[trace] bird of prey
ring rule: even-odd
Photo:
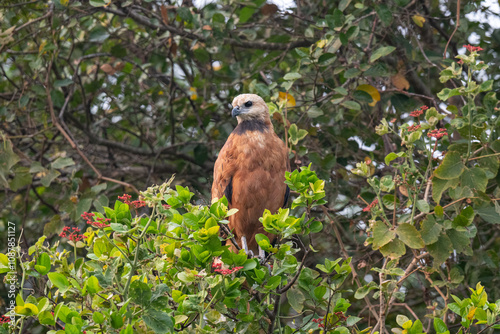
[[[220,152],[214,167],[214,179],[211,192],[212,198],[220,198],[225,195],[229,204],[229,208],[237,208],[239,212],[229,217],[229,227],[232,231],[235,240],[249,255],[258,254],[261,259],[264,255],[255,240],[255,235],[259,233],[265,234],[273,240],[272,235],[264,231],[262,224],[259,220],[266,208],[274,213],[281,207],[285,206],[288,200],[290,189],[284,184],[285,178],[285,173],[289,168],[288,152],[284,143],[276,134],[270,119],[269,110],[263,99],[256,94],[242,94],[233,99],[232,106],[232,116],[237,118],[238,124],[232,132]],[[231,245],[231,250],[236,251],[235,245]]]

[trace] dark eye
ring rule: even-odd
[[[245,108],[246,106],[247,108],[252,106],[253,105],[252,101],[248,101],[244,104]]]

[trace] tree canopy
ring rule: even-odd
[[[280,267],[296,266],[260,281],[246,271],[263,270],[258,263],[226,257],[226,263],[245,267],[238,278],[268,287],[258,291],[273,297],[271,314],[251,304],[253,313],[266,315],[272,324],[259,327],[271,332],[283,330],[279,324],[305,331],[319,315],[326,317],[322,324],[334,332],[334,318],[345,325],[342,312],[359,318],[356,331],[370,327],[383,333],[396,328],[439,332],[441,322],[467,329],[475,319],[492,330],[500,305],[487,316],[488,303],[470,305],[451,296],[469,297],[469,286],[481,300],[484,285],[491,301],[500,300],[500,240],[499,135],[500,13],[477,0],[449,1],[296,0],[288,9],[265,0],[239,1],[221,0],[194,5],[191,1],[157,1],[63,0],[23,2],[4,0],[0,6],[0,170],[1,200],[0,238],[7,240],[9,222],[15,224],[20,256],[30,270],[51,262],[66,244],[55,245],[66,225],[87,229],[82,213],[102,213],[101,219],[115,219],[119,212],[131,217],[127,227],[109,226],[110,234],[131,233],[127,250],[110,246],[103,226],[78,250],[81,258],[96,253],[96,239],[110,247],[101,254],[132,259],[141,250],[154,252],[155,246],[139,243],[148,233],[179,233],[165,238],[182,238],[177,249],[193,249],[188,231],[216,227],[228,212],[213,211],[210,196],[214,160],[235,124],[228,105],[239,93],[257,93],[268,103],[276,132],[287,143],[293,172],[286,180],[293,188],[290,218],[283,218],[300,237],[290,246],[292,259],[268,247]],[[159,225],[155,232],[115,201],[123,193],[137,197],[141,191],[172,178],[168,201],[153,200],[159,188],[151,188],[141,197],[151,209],[129,207],[132,214],[147,215]],[[296,300],[278,299],[270,290],[282,291],[294,279],[293,272],[307,267]],[[162,310],[176,330],[188,330],[193,314]],[[184,258],[186,268],[210,268],[209,260],[222,250],[212,245],[209,257]],[[47,265],[32,277],[48,277],[50,288],[66,289]],[[331,309],[326,290],[342,294],[338,310]],[[308,324],[295,327],[279,316],[298,316]],[[138,269],[134,261],[120,269],[128,292],[131,282],[122,270]],[[160,220],[187,228],[182,232],[160,227]],[[182,226],[175,213],[199,222]],[[285,245],[293,233],[275,229]],[[152,288],[135,283],[133,295]],[[239,320],[245,322],[243,306],[224,301],[239,309]],[[30,285],[38,299],[45,288]],[[320,289],[305,297],[306,286]],[[214,215],[208,224],[199,212]],[[7,289],[0,288],[0,296],[7,301]],[[160,254],[174,257],[174,249]],[[91,291],[101,291],[93,280]],[[179,296],[169,303],[183,304]],[[264,223],[281,218],[270,215]],[[206,208],[195,212],[191,204]],[[354,322],[345,326],[354,332]],[[320,285],[313,278],[324,277]]]

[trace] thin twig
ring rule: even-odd
[[[424,216],[433,214],[436,212],[434,211],[427,213],[423,212],[417,215],[413,218],[413,221],[415,221],[420,218]],[[466,199],[467,199],[467,197],[463,197],[461,198],[456,200],[444,206],[443,205],[443,210],[444,209],[463,200]]]
[[[404,306],[412,315],[416,320],[420,320],[419,319],[415,312],[411,309],[407,303],[395,303],[392,305],[397,306]]]
[[[52,121],[59,131],[65,138],[73,149],[77,151],[77,152],[81,157],[94,172],[97,175],[98,179],[122,185],[130,188],[139,195],[138,189],[130,183],[126,182],[103,176],[99,170],[94,166],[86,156],[79,148],[72,139],[68,133],[63,127],[58,120],[55,113],[49,87],[50,87],[50,75],[52,67],[53,57],[53,55],[48,67],[47,74],[45,82],[45,87],[47,98],[48,106]]]
[[[302,261],[296,273],[290,282],[282,288],[277,291],[277,293],[281,294],[284,293],[292,287],[295,282],[298,278],[301,272],[304,265],[305,261],[306,258],[309,253],[310,249],[307,249],[304,254]]]
[[[382,334],[386,333],[385,322],[386,310],[384,306],[385,301],[382,286],[385,280],[385,276],[384,272],[386,268],[387,262],[387,258],[384,258],[383,264],[381,269],[379,273],[379,282],[380,286],[379,293],[379,318],[378,323],[380,323],[380,326],[379,324],[381,334]]]
[[[15,33],[28,26],[32,24],[40,21],[51,16],[53,12],[51,11],[53,10],[49,10],[46,14],[42,16],[35,19],[31,20],[20,26],[14,29],[13,33]]]
[[[489,157],[498,156],[500,155],[500,151],[499,153],[490,154],[476,157],[468,159],[470,160],[467,161],[469,161],[485,158]]]
[[[460,25],[460,0],[457,0],[456,17],[456,23],[455,28],[452,33],[446,45],[443,56],[443,59],[447,59],[446,58],[447,49],[451,41],[451,40],[458,29],[458,28]]]
[[[345,259],[350,258],[346,250],[343,242],[341,238],[340,233],[333,219],[328,212],[327,208],[323,204],[321,207],[325,215],[327,216],[331,223],[332,229],[333,229],[342,254]],[[378,322],[379,316],[371,302],[369,298],[365,295],[364,299],[371,313]],[[348,264],[350,265],[353,277],[354,280],[359,288],[363,286],[360,281],[352,261]]]

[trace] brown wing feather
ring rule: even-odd
[[[271,128],[268,132],[248,132],[243,135],[231,135],[221,151],[215,165],[214,172],[214,182],[212,188],[212,198],[221,198],[228,184],[232,182],[232,200],[230,206],[240,210],[230,218],[229,228],[233,230],[237,241],[241,246],[241,236],[246,236],[249,248],[255,253],[259,250],[255,239],[255,234],[263,233],[272,239],[272,235],[265,232],[259,219],[266,208],[275,213],[283,205],[286,193],[285,176],[285,171],[289,169],[287,150],[284,144]]]
[[[222,198],[223,195],[234,174],[235,166],[235,161],[234,156],[232,153],[233,142],[232,139],[233,135],[230,135],[228,139],[225,144],[221,150],[217,159],[214,166],[214,180],[212,186],[212,192],[211,190],[212,199],[217,198]]]

